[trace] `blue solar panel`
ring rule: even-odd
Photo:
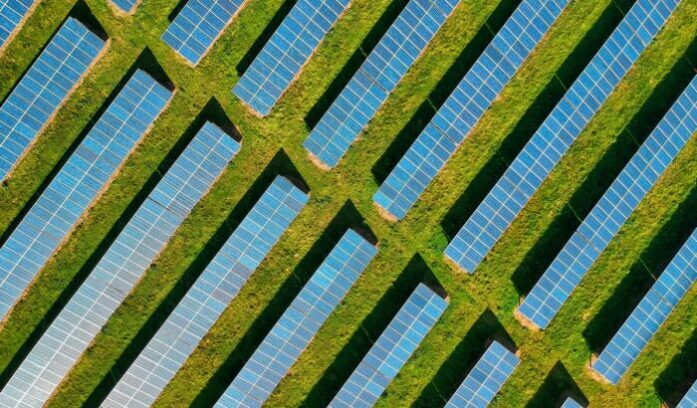
[[[696,380],[683,398],[677,406],[676,408],[693,408],[697,407],[697,382]]]
[[[697,76],[687,88],[632,158],[569,240],[520,306],[519,311],[521,316],[540,328],[546,328],[568,297],[623,225],[697,129]]]
[[[93,340],[116,309],[131,291],[196,204],[220,175],[239,148],[239,144],[214,125],[207,123],[197,134],[132,217],[83,283],[61,311],[18,368],[0,393],[0,406],[42,406]]]
[[[689,290],[697,278],[697,229],[687,241],[618,331],[593,364],[593,369],[613,384],[617,384],[653,336],[659,329],[672,311]]]
[[[149,127],[164,108],[172,93],[142,71],[137,71],[114,100],[50,183],[0,249],[0,321],[4,318],[29,284],[76,225],[87,209],[104,189]]]
[[[563,403],[560,408],[582,408],[584,407],[573,399],[569,397]]]
[[[104,48],[106,43],[74,18],[68,18],[12,92],[0,107],[0,181],[5,179],[20,159],[24,155],[39,133],[47,124]]]
[[[554,109],[461,229],[445,251],[446,256],[466,272],[472,273],[501,237],[532,196],[622,79],[664,24],[680,0],[638,0]]]
[[[495,340],[489,347],[448,402],[445,408],[484,408],[488,406],[513,372],[520,361],[518,357]]]
[[[299,0],[291,10],[287,16],[233,89],[233,93],[260,115],[266,116],[275,104],[289,87],[329,31],[349,4],[351,0]]]
[[[377,249],[353,230],[348,230],[313,275],[275,325],[215,405],[217,407],[259,407],[265,402],[306,348],[329,316],[338,305],[377,253]]]
[[[134,13],[136,8],[140,4],[141,0],[110,0],[111,3],[117,7],[119,11],[129,14]]]
[[[0,0],[0,49],[2,49],[5,44],[9,39],[21,23],[27,16],[30,10],[34,5],[37,0]]]
[[[364,407],[372,407],[382,394],[392,380],[401,369],[426,335],[435,324],[447,306],[447,301],[423,284],[420,283],[378,339],[328,406],[337,408]]]
[[[518,7],[467,73],[430,122],[423,130],[373,196],[375,203],[396,219],[403,219],[430,183],[474,127],[559,16],[569,0],[542,1],[538,0],[525,0]]]
[[[258,201],[199,277],[162,326],[112,390],[102,405],[104,407],[150,407],[167,384],[174,376],[239,291],[299,213],[307,202],[308,196],[284,177],[278,176]]]
[[[184,7],[167,29],[162,36],[162,40],[171,47],[191,64],[197,65],[241,8],[246,0],[190,0]]]
[[[428,44],[459,2],[459,0],[410,0],[404,9],[340,94],[314,128],[304,143],[304,147],[324,166],[335,167],[341,158],[374,116],[408,70],[422,53]]]

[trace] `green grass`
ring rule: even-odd
[[[380,252],[270,399],[269,406],[315,405],[331,397],[321,393],[338,387],[418,279],[436,279],[449,294],[450,307],[379,402],[381,406],[432,406],[457,383],[490,335],[509,336],[521,351],[523,362],[494,403],[496,407],[516,407],[553,398],[544,394],[567,387],[570,378],[595,406],[657,406],[661,397],[654,383],[671,365],[697,325],[697,290],[692,289],[617,388],[592,380],[587,367],[591,354],[586,331],[625,276],[660,271],[653,261],[671,249],[655,244],[656,237],[670,236],[675,227],[695,220],[679,208],[682,202],[694,203],[697,145],[694,137],[587,276],[546,332],[533,334],[516,323],[512,313],[520,298],[516,288],[542,271],[530,255],[552,256],[545,246],[573,232],[579,214],[586,212],[610,175],[631,155],[633,139],[647,136],[651,115],[666,108],[675,84],[689,81],[695,36],[697,29],[697,2],[686,0],[473,277],[464,275],[443,264],[442,252],[448,241],[446,232],[458,227],[529,136],[570,80],[620,15],[612,0],[575,0],[406,219],[395,225],[381,219],[370,200],[378,185],[372,174],[384,173],[384,152],[403,149],[423,125],[426,97],[441,101],[446,72],[461,72],[471,41],[490,36],[490,12],[510,9],[511,1],[465,0],[335,171],[322,172],[309,163],[301,144],[308,133],[305,118],[361,44],[388,6],[390,0],[356,0],[268,119],[254,118],[229,91],[237,79],[236,68],[282,4],[282,0],[251,0],[196,70],[187,67],[160,39],[177,0],[147,0],[132,18],[115,17],[104,0],[86,1],[113,41],[108,51],[64,107],[0,193],[0,231],[5,231],[83,130],[146,46],[150,49],[178,89],[172,103],[88,216],[37,279],[0,331],[0,379],[6,380],[118,231],[138,202],[142,188],[211,98],[216,98],[243,136],[242,150],[208,196],[200,203],[55,394],[52,407],[94,406],[172,308],[271,176],[279,172],[299,172],[311,189],[311,201],[160,397],[157,406],[206,405],[217,398],[328,250],[328,243],[343,228],[365,222],[379,239]],[[0,95],[6,94],[68,12],[74,2],[44,0],[0,58]]]

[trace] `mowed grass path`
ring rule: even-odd
[[[528,261],[528,254],[545,253],[538,245],[550,236],[569,236],[579,219],[567,215],[587,212],[591,203],[574,197],[596,196],[606,174],[593,169],[617,171],[649,130],[641,118],[648,113],[662,112],[670,104],[671,84],[689,81],[691,65],[682,55],[690,55],[697,30],[697,2],[684,0],[673,17],[474,276],[465,276],[443,264],[442,252],[448,240],[444,231],[462,224],[468,208],[491,187],[504,163],[509,162],[568,81],[568,70],[579,71],[590,56],[582,52],[587,43],[599,45],[604,38],[583,39],[587,32],[604,32],[594,24],[620,21],[619,6],[609,0],[575,0],[403,223],[391,224],[379,217],[370,200],[377,187],[372,168],[400,133],[415,136],[427,118],[422,105],[473,39],[489,35],[489,14],[514,7],[515,1],[464,0],[335,172],[322,172],[309,163],[301,144],[308,132],[304,119],[388,7],[391,1],[355,0],[270,117],[257,119],[229,92],[238,78],[235,68],[284,2],[277,0],[251,0],[196,70],[188,67],[159,39],[177,0],[146,0],[133,17],[115,17],[105,1],[86,1],[113,41],[109,50],[64,107],[0,193],[0,231],[6,230],[94,115],[144,49],[149,48],[177,87],[175,98],[97,204],[18,305],[0,332],[0,371],[5,379],[51,320],[45,316],[68,298],[127,218],[123,212],[138,205],[136,197],[211,98],[216,98],[243,136],[241,152],[208,196],[200,203],[54,396],[50,405],[70,407],[97,402],[123,368],[135,355],[195,278],[249,203],[248,189],[266,187],[256,181],[274,157],[281,157],[267,172],[294,166],[310,187],[311,201],[158,400],[158,406],[206,405],[216,399],[314,269],[328,251],[320,236],[329,225],[335,231],[357,223],[358,216],[341,213],[349,199],[379,240],[380,253],[322,329],[269,401],[269,406],[313,405],[330,396],[317,396],[316,384],[335,391],[365,348],[409,294],[389,288],[409,289],[422,272],[437,280],[451,297],[448,310],[380,401],[381,406],[438,405],[439,390],[457,385],[473,356],[482,351],[488,333],[504,330],[521,350],[523,362],[496,400],[496,407],[524,406],[537,392],[556,363],[561,362],[589,400],[600,406],[657,406],[660,400],[654,383],[697,326],[697,295],[693,288],[618,387],[599,384],[587,374],[592,350],[584,333],[640,258],[647,257],[644,273],[660,271],[651,260],[656,251],[644,252],[680,212],[680,203],[694,201],[697,148],[695,137],[600,259],[547,331],[533,334],[515,322],[512,312],[521,294],[514,283],[516,276],[543,272],[544,267]],[[0,58],[0,96],[7,93],[75,3],[44,0]]]

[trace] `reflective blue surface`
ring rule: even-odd
[[[4,102],[0,108],[0,181],[5,179],[36,138],[39,133],[50,120],[83,76],[105,46],[105,42],[89,30],[79,21],[69,17]]]
[[[89,207],[113,177],[132,150],[169,101],[172,93],[142,71],[137,71],[119,93],[87,135],[36,201],[0,249],[0,321],[5,316],[50,257],[66,238]]]
[[[518,357],[496,341],[494,341],[475,365],[462,383],[447,403],[446,408],[485,408],[491,402],[518,365],[520,361]]]
[[[423,284],[419,285],[404,304],[331,402],[329,407],[353,408],[372,407],[404,365],[426,335],[438,320],[447,306],[447,301]]]
[[[351,0],[299,0],[261,51],[233,89],[233,93],[260,115],[267,115],[282,95],[288,88],[329,31],[349,4]]]
[[[37,0],[0,0],[0,50],[5,44],[9,38],[18,27],[20,23],[26,16],[29,10]]]
[[[683,398],[680,402],[676,408],[693,408],[697,407],[697,381],[695,381],[690,389]]]
[[[612,383],[617,384],[653,336],[659,329],[672,311],[690,289],[697,279],[697,229],[690,237],[653,285],[593,364],[593,369]]]
[[[110,1],[123,12],[128,13],[130,13],[129,14],[134,12],[137,5],[139,4],[140,0],[108,0]]]
[[[239,144],[214,125],[207,123],[197,134],[138,209],[85,280],[48,328],[9,380],[0,394],[0,406],[18,406],[39,407],[43,405],[115,311],[140,279],[196,204],[220,175],[239,148]]]
[[[519,308],[519,313],[539,328],[546,328],[584,276],[640,203],[697,129],[697,76],[671,108],[604,194],[566,244],[533,288]]]
[[[376,248],[354,231],[349,229],[331,251],[247,362],[215,405],[217,408],[228,407],[261,407],[310,343],[321,327],[368,265],[377,252]]]
[[[406,6],[349,82],[319,121],[305,141],[304,146],[315,158],[328,167],[335,167],[351,145],[375,115],[387,98],[420,55],[459,2],[459,0],[410,0]]]
[[[195,282],[167,319],[109,394],[102,406],[107,407],[150,407],[158,396],[191,354],[219,317],[299,213],[307,202],[308,196],[283,177],[278,176],[246,216]]]
[[[189,0],[169,26],[162,36],[162,40],[193,65],[197,65],[243,5],[246,0]]]
[[[410,147],[374,195],[373,200],[396,219],[403,219],[430,183],[474,127],[559,16],[569,0],[525,0],[517,8],[425,128]]]
[[[573,142],[577,138],[664,24],[678,4],[680,0],[638,0],[550,114],[461,229],[446,249],[445,255],[467,273],[473,273],[566,152]]]
[[[567,398],[561,406],[560,408],[583,408],[582,405],[581,405],[573,399],[569,397],[570,398]]]

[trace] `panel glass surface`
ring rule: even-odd
[[[569,397],[563,403],[560,408],[582,408],[584,407],[573,399]]]
[[[5,44],[13,33],[17,30],[19,25],[26,16],[29,11],[37,0],[0,0],[0,49],[2,49]]]
[[[140,2],[140,0],[109,0],[112,4],[116,6],[119,10],[125,13],[130,14],[134,13],[136,9]]]
[[[104,48],[106,43],[76,19],[69,17],[19,82],[0,107],[0,181],[5,180],[7,176],[66,99]]]
[[[387,177],[373,197],[374,202],[396,219],[401,221],[477,123],[559,16],[569,0],[525,0],[517,8],[448,98]]]
[[[166,30],[162,36],[162,40],[193,65],[197,65],[233,18],[244,4],[246,0],[189,0]]]
[[[341,158],[374,116],[387,98],[421,54],[451,13],[460,0],[410,0],[406,6],[349,82],[319,121],[305,141],[304,146],[314,158],[329,167],[335,167]]]
[[[539,328],[545,329],[584,276],[673,160],[683,148],[693,133],[697,132],[697,77],[695,77],[687,88],[642,145],[572,236],[533,288],[519,308],[520,314]]]
[[[630,10],[533,136],[457,234],[446,249],[445,255],[467,273],[473,273],[550,173],[603,104],[661,28],[681,0],[637,0]]]
[[[697,381],[695,381],[690,389],[683,398],[680,402],[676,408],[693,408],[697,407]]]
[[[29,284],[73,229],[88,208],[105,188],[150,126],[168,103],[172,93],[140,69],[129,80],[29,210],[0,249],[0,321],[4,318]]]
[[[208,190],[222,172],[239,148],[239,144],[212,123],[206,123],[159,182],[117,237],[92,271],[41,337],[0,392],[0,406],[18,406],[39,407],[43,405],[102,328],[113,313],[134,287],[196,204]]]
[[[216,408],[231,407],[261,407],[310,343],[321,327],[368,265],[377,252],[377,248],[371,244],[354,231],[349,229],[335,246],[253,354],[216,404]]]
[[[513,372],[520,361],[519,357],[494,340],[489,347],[448,402],[445,408],[484,408],[488,406]]]
[[[329,406],[336,408],[355,408],[372,407],[404,365],[426,335],[435,324],[447,306],[447,301],[423,284],[419,285],[404,304],[331,402]]]
[[[697,279],[697,229],[690,237],[653,285],[593,364],[593,369],[613,384],[617,384],[648,343]]]
[[[150,407],[165,387],[188,358],[239,291],[299,213],[307,202],[308,196],[284,177],[278,176],[261,197],[208,265],[154,336],[112,390],[102,405],[104,407]]]
[[[299,0],[261,51],[233,89],[233,93],[260,115],[267,115],[300,72],[331,28],[349,5],[350,0]]]

